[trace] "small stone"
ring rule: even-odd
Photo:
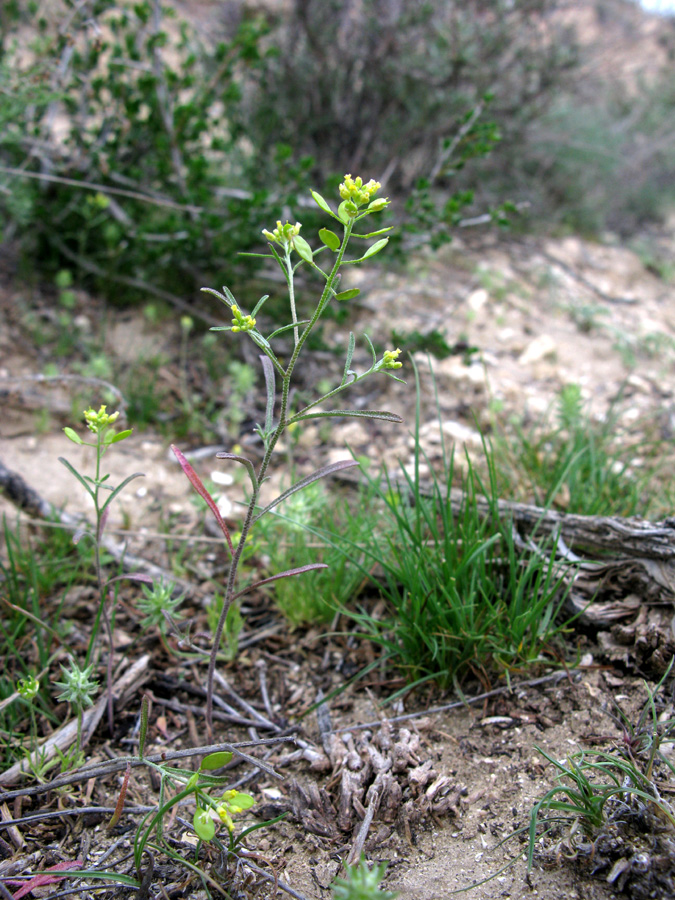
[[[523,365],[527,365],[547,359],[554,359],[557,354],[557,345],[553,338],[549,335],[543,334],[534,339],[525,349],[518,359],[519,364]]]

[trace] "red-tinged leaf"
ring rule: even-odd
[[[99,542],[105,529],[109,515],[109,507],[105,506],[102,511],[100,517],[99,521],[97,539],[98,537]]]
[[[279,573],[265,579],[256,582],[246,587],[236,594],[231,599],[236,600],[245,594],[261,586],[283,578],[291,577],[302,574],[309,571],[328,568],[327,564],[319,563],[313,563]]]
[[[108,825],[109,830],[113,829],[118,823],[122,814],[130,776],[131,768],[130,762],[128,760],[120,791],[113,815]]]
[[[254,521],[257,521],[260,517],[296,492],[306,487],[315,481],[339,471],[358,465],[357,460],[341,460],[334,463],[328,464],[313,472],[290,487],[269,504],[255,517]]]
[[[32,892],[34,888],[40,887],[55,883],[67,875],[62,875],[48,874],[48,873],[64,871],[71,869],[78,869],[83,863],[78,859],[73,861],[65,861],[48,868],[45,872],[36,875],[21,887],[13,896],[14,900],[19,900]]]
[[[231,555],[235,555],[230,534],[228,529],[215,502],[207,490],[191,465],[184,455],[175,445],[171,445],[171,448],[185,474],[195,490],[205,501],[213,513],[220,528],[224,535],[228,545]]]

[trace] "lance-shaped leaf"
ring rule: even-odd
[[[328,213],[335,218],[336,218],[335,214],[323,196],[314,190],[310,190],[311,195],[319,207],[323,210]]]
[[[356,238],[367,239],[379,236],[387,233],[393,230],[393,226],[389,226],[367,234],[358,234],[352,231],[352,237]]]
[[[358,465],[357,460],[342,460],[322,467],[297,482],[281,494],[269,504],[255,517],[254,521],[258,520],[266,513],[293,494],[320,479],[339,471]]]
[[[62,457],[58,457],[60,463],[61,462],[81,484],[85,489],[92,499],[94,499],[94,492],[88,483],[86,478],[79,473],[72,465],[69,461]]]
[[[144,473],[135,473],[124,479],[124,480],[120,485],[115,488],[106,500],[102,508],[103,512],[115,498],[131,481],[139,477],[144,477]]]
[[[355,417],[377,419],[401,424],[405,421],[398,415],[387,411],[375,410],[331,410],[309,413],[295,416],[290,420],[288,424],[303,420],[314,418],[331,417]]]
[[[263,295],[259,300],[255,306],[251,313],[252,317],[255,317],[266,301],[269,297],[269,295]]]
[[[253,464],[248,458],[227,452],[218,452],[215,458],[224,459],[230,459],[240,463],[246,467],[254,492],[258,487],[258,483]]]
[[[269,341],[283,333],[287,332],[300,326],[308,325],[311,320],[307,319],[302,320],[298,320],[297,322],[288,324],[277,329],[269,335],[268,334],[267,340]]]
[[[81,445],[85,443],[81,437],[70,427],[65,427],[63,430],[67,437],[73,442],[79,445]]]
[[[121,432],[115,434],[109,438],[106,437],[105,442],[107,444],[112,444],[117,443],[125,439],[131,435],[134,429],[128,429]]]
[[[265,379],[267,398],[266,403],[265,432],[270,435],[272,428],[276,389],[274,368],[269,358],[265,356],[260,356]]]
[[[197,493],[203,498],[213,513],[220,528],[224,535],[231,554],[234,555],[234,551],[230,534],[228,529],[215,502],[207,490],[191,465],[184,455],[175,445],[170,445],[172,450],[188,479]]]
[[[351,370],[351,365],[355,348],[355,337],[353,332],[350,332],[347,353],[341,384],[344,385],[350,375],[356,376],[356,373]]]
[[[232,597],[233,601],[238,599],[245,594],[261,586],[283,578],[291,577],[302,574],[309,571],[328,568],[327,564],[321,563],[313,563],[296,568],[284,571],[253,583],[244,588]]]

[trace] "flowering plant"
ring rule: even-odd
[[[367,182],[347,174],[339,187],[340,202],[336,210],[317,191],[311,190],[313,200],[339,227],[342,236],[325,226],[318,231],[318,245],[314,249],[301,233],[302,224],[277,221],[275,229],[262,231],[270,252],[254,255],[275,261],[283,273],[288,289],[291,322],[265,335],[258,323],[258,315],[269,296],[264,295],[250,312],[245,312],[227,287],[221,292],[205,288],[228,307],[233,324],[210,329],[247,335],[260,350],[267,395],[265,421],[255,427],[263,445],[263,458],[257,469],[249,458],[230,452],[221,452],[216,455],[244,466],[251,484],[251,494],[238,540],[234,542],[217,505],[181,451],[176,446],[172,449],[193,487],[207,503],[221,528],[232,558],[222,608],[215,632],[208,668],[206,718],[208,735],[212,737],[213,684],[218,651],[229,610],[239,596],[264,584],[326,566],[316,563],[281,572],[240,590],[236,588],[237,573],[248,535],[255,522],[285,499],[325,476],[357,464],[353,459],[323,466],[294,484],[261,509],[259,503],[261,486],[265,480],[275,447],[286,429],[309,419],[354,416],[401,423],[399,415],[381,410],[327,408],[323,406],[373,374],[382,373],[401,382],[394,372],[403,365],[398,360],[400,349],[386,350],[379,359],[369,337],[364,336],[371,355],[371,364],[359,374],[352,366],[356,343],[354,334],[350,332],[342,377],[334,387],[296,411],[290,409],[291,383],[303,349],[319,320],[331,303],[349,301],[360,294],[359,288],[338,291],[342,268],[364,262],[383,250],[388,242],[389,227],[364,233],[354,231],[357,224],[389,206],[388,198],[375,198],[382,185],[373,179]],[[309,319],[298,320],[293,277],[302,265],[320,277],[324,287]],[[288,362],[283,362],[275,347],[276,339],[291,332],[294,337]],[[347,248],[352,239],[375,240],[359,257],[346,258]],[[277,394],[277,378],[282,384]]]

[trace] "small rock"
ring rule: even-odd
[[[527,365],[538,362],[545,359],[555,359],[557,352],[557,345],[553,338],[549,335],[543,334],[531,341],[520,356],[518,360],[519,364],[523,365]]]

